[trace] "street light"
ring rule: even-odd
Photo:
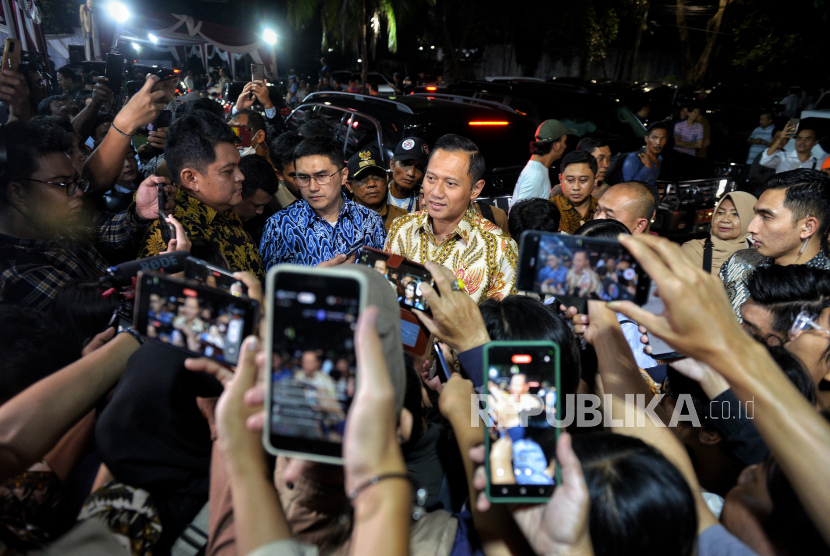
[[[158,37],[152,34],[148,34],[148,37],[150,41],[154,44],[157,44],[159,40]]]
[[[130,16],[130,12],[126,5],[117,1],[108,3],[107,10],[110,16],[118,23],[124,23],[128,20]]]
[[[273,30],[269,29],[265,29],[263,33],[263,38],[265,42],[272,46],[275,46],[277,41],[277,34]]]

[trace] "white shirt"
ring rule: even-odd
[[[403,199],[399,199],[393,196],[391,190],[391,182],[390,180],[387,203],[391,205],[394,205],[408,212],[413,212],[417,211],[417,206],[418,196],[414,195]]]
[[[774,129],[774,125],[771,125],[766,128],[759,126],[754,129],[749,139],[761,139],[767,142],[771,142]],[[752,144],[749,148],[746,164],[752,164],[759,153],[768,150],[768,146],[761,144]]]
[[[512,197],[511,206],[524,199],[536,198],[549,199],[551,188],[551,184],[549,175],[549,171],[542,163],[530,159],[522,171],[517,181]]]
[[[764,151],[760,160],[760,164],[767,167],[776,169],[776,173],[785,172],[791,170],[800,168],[815,169],[819,169],[819,165],[816,158],[812,155],[805,163],[800,160],[796,151],[787,152],[785,151],[777,151],[769,156],[768,151]]]

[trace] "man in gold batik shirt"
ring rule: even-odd
[[[396,219],[389,231],[385,246],[386,252],[400,255],[410,260],[421,263],[429,261],[445,266],[463,281],[465,291],[478,303],[491,298],[499,300],[516,292],[515,284],[518,253],[516,242],[505,235],[500,228],[475,212],[471,204],[483,187],[484,160],[476,145],[468,139],[455,135],[445,135],[437,141],[430,156],[423,183],[425,209]]]
[[[179,220],[190,238],[203,237],[216,244],[224,254],[233,271],[249,271],[261,279],[265,277],[264,266],[256,245],[245,234],[241,221],[232,208],[242,201],[242,184],[244,177],[238,168],[239,154],[234,142],[235,135],[229,126],[217,117],[204,113],[179,117],[170,127],[165,148],[165,158],[174,180],[180,187],[174,217]],[[167,249],[157,220],[148,229],[138,258],[155,255]]]

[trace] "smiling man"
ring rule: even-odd
[[[244,176],[238,167],[240,156],[235,144],[235,135],[229,126],[212,113],[200,110],[176,119],[169,128],[165,150],[165,159],[174,181],[179,187],[174,215],[191,237],[201,237],[212,241],[221,248],[233,271],[249,271],[264,279],[264,269],[258,250],[243,229],[241,220],[233,209],[242,202]],[[155,255],[165,250],[167,245],[162,236],[158,220],[148,230],[139,258]]]
[[[490,298],[500,300],[505,296],[516,293],[515,286],[518,250],[515,241],[504,235],[500,228],[477,213],[472,204],[484,186],[485,161],[477,146],[467,138],[450,134],[439,138],[430,155],[422,186],[426,208],[396,219],[390,229],[385,248],[386,252],[400,255],[413,261],[423,263],[430,261],[448,268],[461,280],[460,286],[478,303]]]
[[[387,180],[387,174],[381,163],[381,158],[379,152],[372,150],[361,150],[353,155],[348,161],[348,181],[346,187],[354,197],[355,202],[377,212],[383,220],[386,231],[388,232],[393,221],[398,217],[408,214],[406,210],[388,203],[387,194],[388,189]]]
[[[572,234],[583,224],[593,219],[598,200],[592,194],[595,184],[595,178],[598,167],[596,159],[589,152],[576,150],[566,155],[562,161],[560,168],[560,184],[563,192],[551,199],[561,214],[560,225],[560,231]]]
[[[830,269],[830,260],[822,249],[830,224],[830,177],[814,170],[799,169],[776,174],[766,182],[767,189],[760,197],[755,205],[755,216],[749,224],[748,232],[752,234],[753,249],[739,250],[723,264],[720,273],[736,315],[741,319],[741,307],[749,296],[747,283],[756,268],[774,265],[786,266],[803,264],[815,268]]]
[[[382,248],[386,235],[382,219],[375,211],[346,199],[341,188],[347,183],[349,170],[343,166],[341,145],[330,138],[317,136],[303,140],[294,151],[295,180],[303,199],[268,218],[260,245],[260,250],[267,269],[277,264],[288,263],[307,265],[333,266],[347,262],[346,255],[354,244],[362,240],[366,247]],[[347,261],[353,262],[356,257],[353,253]]]

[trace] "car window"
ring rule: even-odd
[[[331,107],[323,106],[319,108],[317,117],[324,121],[329,129],[332,137],[340,142],[344,142],[347,132],[346,125],[344,121],[348,116],[348,114],[342,110],[336,109]]]
[[[379,150],[377,127],[373,121],[361,115],[352,113],[348,115],[348,119],[344,122],[348,128],[348,132],[344,142],[344,154],[346,159],[348,159],[359,150],[370,148]]]

